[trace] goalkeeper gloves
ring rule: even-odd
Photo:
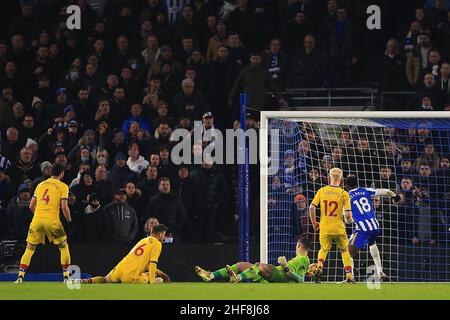
[[[278,258],[278,262],[279,264],[283,269],[287,274],[290,270],[289,266],[287,264],[287,260],[285,256],[281,256]]]
[[[400,202],[401,198],[399,194],[394,194],[396,195],[392,197],[393,201],[396,203]]]

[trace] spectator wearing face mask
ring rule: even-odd
[[[85,131],[83,135],[78,142],[78,144],[69,152],[68,156],[71,161],[71,162],[76,163],[79,158],[82,157],[81,154],[81,149],[86,148],[88,151],[88,153],[93,153],[97,148],[97,146],[95,140],[95,132],[89,129]],[[84,155],[85,158],[88,155]],[[83,157],[82,160],[83,161]]]
[[[95,161],[93,167],[95,167],[99,165],[104,165],[107,169],[109,165],[109,155],[106,149],[100,149],[96,151]]]
[[[87,196],[88,203],[84,210],[81,213],[81,217],[79,224],[77,228],[79,232],[79,241],[89,243],[94,243],[100,241],[102,238],[104,230],[104,218],[100,201],[100,195],[97,193],[93,193]]]

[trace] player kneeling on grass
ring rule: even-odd
[[[292,282],[303,283],[305,275],[309,275],[309,271],[310,261],[308,257],[308,251],[311,245],[310,241],[306,237],[302,237],[297,241],[296,250],[296,257],[288,261],[284,256],[278,258],[279,266],[274,266],[270,264],[260,263],[260,262],[253,264],[246,262],[240,262],[231,266],[226,266],[225,268],[212,272],[204,270],[197,266],[195,269],[197,275],[207,282],[217,279],[224,279],[229,278],[231,283],[238,283],[244,280],[250,280],[257,283],[285,283]]]
[[[100,283],[148,283],[153,284],[163,282],[170,282],[170,278],[164,273],[156,268],[162,248],[162,242],[164,239],[168,228],[164,225],[160,224],[152,227],[152,232],[150,236],[139,241],[126,257],[105,277],[97,277],[80,281],[85,284]]]

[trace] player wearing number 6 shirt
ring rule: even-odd
[[[346,179],[346,187],[349,192],[352,211],[355,224],[355,228],[350,238],[349,250],[353,259],[360,250],[364,250],[368,246],[376,267],[378,276],[382,279],[387,278],[383,271],[380,255],[376,242],[377,237],[380,235],[380,225],[376,217],[372,201],[372,196],[388,196],[393,197],[394,202],[398,202],[400,197],[394,192],[388,189],[371,189],[358,187],[357,177],[353,175],[349,175]]]
[[[71,220],[70,210],[68,206],[68,196],[69,190],[68,186],[60,181],[63,179],[65,170],[64,166],[59,164],[53,164],[50,178],[42,182],[37,186],[29,206],[30,210],[35,214],[30,225],[27,240],[27,246],[25,252],[21,258],[18,277],[15,283],[22,283],[26,272],[36,248],[40,244],[45,244],[45,236],[51,242],[59,247],[64,278],[64,282],[68,282],[68,271],[71,261],[66,233],[60,220],[60,209],[62,209],[65,218],[70,226]]]
[[[98,277],[82,280],[82,283],[86,284],[99,283],[145,283],[156,284],[156,276],[160,277],[165,282],[170,282],[170,278],[164,273],[157,269],[158,260],[162,249],[162,242],[168,229],[165,225],[160,224],[153,227],[151,236],[143,239],[136,244],[133,248],[111,272],[105,277]]]
[[[320,283],[324,264],[329,251],[331,250],[333,242],[336,243],[341,252],[346,278],[345,282],[354,282],[353,277],[352,260],[348,250],[348,239],[343,217],[348,224],[352,222],[352,215],[350,205],[349,193],[340,187],[343,176],[342,170],[338,168],[332,168],[329,173],[330,185],[322,188],[317,192],[310,206],[310,218],[315,231],[319,230],[320,250],[318,256],[317,269],[315,277],[315,283]],[[320,225],[316,219],[316,208],[320,207]]]

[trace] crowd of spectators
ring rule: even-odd
[[[170,136],[176,128],[192,130],[195,121],[201,121],[202,130],[213,128],[220,130],[236,127],[240,92],[248,93],[248,105],[255,110],[262,110],[266,104],[266,92],[274,92],[274,106],[288,107],[280,92],[287,87],[351,86],[361,81],[374,81],[384,90],[416,88],[422,110],[442,109],[448,104],[450,61],[450,16],[445,1],[437,0],[416,11],[409,31],[390,30],[399,40],[389,40],[385,55],[376,58],[377,72],[367,72],[372,66],[365,57],[367,53],[359,32],[364,26],[354,5],[358,1],[256,0],[147,0],[74,0],[23,0],[2,3],[0,45],[0,191],[1,211],[0,238],[24,239],[31,214],[26,207],[36,185],[48,177],[51,163],[60,163],[66,167],[64,182],[71,186],[70,204],[76,227],[71,241],[111,241],[130,242],[144,233],[148,221],[157,219],[169,227],[177,241],[210,241],[223,240],[224,225],[233,224],[233,205],[228,204],[237,192],[234,168],[219,166],[205,159],[201,165],[175,166],[170,157],[172,146]],[[81,30],[68,30],[66,9],[72,3],[81,8]],[[192,157],[201,152],[207,145],[193,142]],[[256,127],[257,115],[253,114],[246,125]]]
[[[357,175],[360,187],[389,189],[400,195],[400,202],[395,202],[389,198],[374,197],[373,201],[375,210],[383,230],[383,244],[389,244],[389,237],[395,238],[399,237],[402,243],[418,244],[422,243],[434,245],[438,241],[448,241],[450,220],[448,213],[450,206],[450,132],[421,128],[398,129],[394,128],[368,128],[355,126],[343,129],[336,140],[330,141],[330,133],[323,129],[314,128],[308,123],[300,123],[301,137],[296,149],[281,150],[280,172],[270,178],[269,205],[273,217],[282,216],[288,214],[294,238],[301,234],[309,234],[312,238],[314,233],[309,217],[309,205],[318,190],[328,184],[328,173],[331,168],[338,167],[344,171],[344,176],[351,174]],[[281,141],[281,145],[289,146],[288,141]],[[337,126],[329,130],[339,130]]]

